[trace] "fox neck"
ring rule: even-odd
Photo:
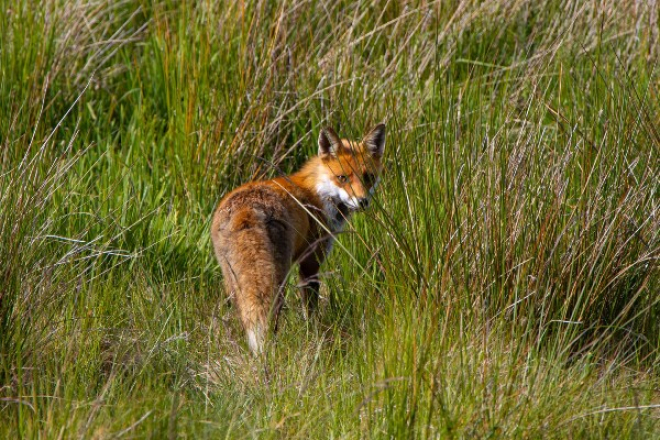
[[[343,203],[341,199],[337,194],[337,188],[331,181],[327,173],[326,168],[318,156],[309,160],[294,176],[296,181],[302,186],[314,193],[319,199],[328,227],[332,233],[340,232],[343,228],[351,212],[347,205]]]
[[[317,193],[322,202],[324,211],[329,228],[334,233],[341,232],[350,213],[347,206],[341,202],[335,202],[330,199],[323,197],[322,192],[317,185]]]

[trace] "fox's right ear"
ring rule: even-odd
[[[337,152],[342,146],[341,140],[337,134],[331,127],[326,127],[321,129],[319,136],[318,142],[319,148],[319,156],[323,159],[335,156]]]
[[[373,157],[379,158],[383,155],[385,144],[385,124],[381,123],[377,125],[364,137],[363,142],[366,147]]]

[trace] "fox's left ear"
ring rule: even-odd
[[[320,130],[318,142],[319,148],[319,155],[324,160],[336,155],[338,151],[342,148],[342,144],[341,140],[334,130],[330,127],[326,127]]]
[[[382,157],[384,151],[385,141],[385,123],[380,123],[373,128],[363,139],[363,143],[367,149],[373,157],[378,158]]]

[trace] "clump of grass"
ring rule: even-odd
[[[626,2],[495,1],[486,3],[272,2],[102,2],[48,2],[41,8],[13,1],[0,18],[0,209],[0,432],[5,434],[90,437],[154,436],[318,438],[343,437],[651,438],[658,435],[660,239],[658,130],[657,11],[653,6]],[[301,322],[294,289],[289,289],[282,328],[262,360],[248,355],[235,314],[227,300],[208,240],[209,216],[221,195],[243,181],[290,172],[316,151],[315,138],[321,125],[334,125],[345,137],[359,137],[369,124],[387,121],[386,172],[372,210],[355,218],[324,268],[323,308],[315,323]]]

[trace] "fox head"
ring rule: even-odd
[[[364,209],[369,205],[371,197],[379,181],[379,177],[382,170],[382,159],[385,143],[385,125],[381,123],[377,125],[359,142],[341,139],[332,128],[325,128],[320,131],[318,142],[319,149],[320,167],[317,177],[316,189],[321,198],[331,203],[343,214]]]

